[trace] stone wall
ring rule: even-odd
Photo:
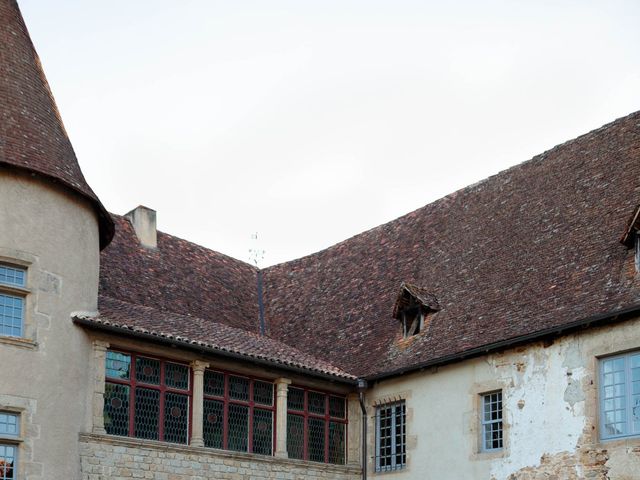
[[[331,479],[340,480],[355,480],[360,478],[360,468],[341,466],[263,456],[251,454],[175,445],[151,441],[90,434],[82,434],[80,438],[80,460],[83,480],[114,480],[138,478],[157,480],[202,480],[212,478],[224,480],[277,480]]]

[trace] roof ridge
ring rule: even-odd
[[[594,129],[550,148],[529,158],[469,185],[460,188],[426,204],[400,216],[383,223],[375,226],[346,238],[318,251],[296,258],[275,264],[264,268],[263,271],[267,272],[272,269],[280,268],[288,264],[298,262],[339,247],[352,240],[359,237],[376,232],[417,214],[429,208],[434,208],[442,203],[453,200],[457,197],[463,194],[468,194],[476,191],[488,183],[511,172],[515,172],[537,162],[545,160],[551,153],[563,148],[568,147],[575,143],[595,134],[600,133],[615,126],[620,123],[636,116],[640,119],[640,110],[637,110]]]

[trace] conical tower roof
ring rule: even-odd
[[[0,0],[0,165],[25,170],[62,185],[89,200],[94,207],[98,216],[100,231],[100,247],[104,248],[112,240],[114,228],[112,219],[84,178],[43,71],[16,1],[12,0]]]

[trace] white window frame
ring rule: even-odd
[[[480,394],[480,421],[481,427],[480,452],[492,452],[501,451],[504,447],[504,425],[503,421],[504,415],[504,407],[502,390],[495,390]],[[488,445],[487,434],[491,434],[499,431],[499,446]],[[493,419],[491,416],[492,410],[489,408],[495,403],[499,404],[499,418]],[[497,396],[494,403],[492,396]],[[494,430],[494,425],[497,425],[497,430]],[[489,403],[485,402],[488,397]],[[489,413],[489,419],[486,418]],[[490,442],[493,443],[493,438]]]
[[[0,430],[0,447],[13,449],[14,455],[13,454],[12,477],[6,477],[1,464],[0,467],[0,480],[18,480],[19,445],[21,440],[20,431],[21,433],[21,422],[20,413],[8,411],[0,411],[0,419],[4,416],[8,418],[15,418],[15,431],[11,432],[4,432]],[[5,457],[0,457],[1,458],[7,458]]]
[[[375,423],[375,472],[381,472],[399,470],[406,467],[406,404],[404,400],[397,401],[376,406]],[[384,410],[389,410],[389,415],[390,423],[388,436],[382,437],[382,414]],[[382,443],[387,437],[390,444],[390,455],[382,455]],[[382,465],[381,458],[389,458],[389,464]],[[399,435],[401,442],[396,441]],[[398,423],[398,415],[401,419]],[[401,458],[398,463],[398,456]]]
[[[17,335],[12,333],[0,332],[0,336],[6,337],[21,338],[25,338],[26,309],[27,301],[27,295],[29,291],[27,288],[28,274],[28,270],[26,266],[15,265],[3,262],[0,262],[0,269],[5,269],[9,272],[23,272],[22,281],[0,281],[0,295],[1,295],[10,299],[17,299],[21,301],[20,324],[20,330]]]
[[[602,440],[632,437],[640,437],[640,373],[637,380],[633,380],[633,371],[640,371],[640,350],[601,358],[599,362],[600,386],[599,385],[600,409],[599,421],[600,425],[600,436]],[[622,422],[615,422],[624,424],[624,431],[619,433],[607,433],[607,425],[606,420],[607,412],[623,411],[625,418]],[[613,366],[614,362],[622,363],[622,370],[608,370],[607,365]],[[622,395],[615,395],[615,385],[624,385]],[[622,374],[622,383],[609,384],[611,379],[615,382],[616,374]],[[616,399],[624,399],[624,405],[616,409]],[[637,386],[637,393],[633,394],[634,382]],[[639,424],[634,430],[634,423]],[[613,392],[613,396],[608,394]]]

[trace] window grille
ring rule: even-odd
[[[287,449],[289,458],[303,459],[319,462],[338,464],[345,464],[346,430],[347,426],[345,398],[340,396],[291,386],[288,390],[287,410]]]
[[[503,448],[503,424],[502,391],[497,391],[482,395],[482,450],[487,451],[499,450]]]
[[[403,469],[406,465],[406,409],[405,400],[381,405],[377,407],[375,420],[376,428],[375,467],[376,471],[379,472]]]
[[[106,357],[106,376],[104,410],[104,425],[108,434],[164,441],[184,444],[188,444],[191,388],[190,371],[187,365],[157,359],[145,356],[108,350]]]
[[[0,440],[0,480],[13,480],[17,478],[17,460],[18,448],[16,444]],[[0,412],[0,437],[8,440],[12,438],[17,439],[20,435],[20,427],[19,414],[4,412]]]
[[[603,359],[600,363],[601,377],[601,387],[600,391],[601,403],[601,435],[604,439],[640,435],[640,351]]]
[[[204,397],[203,428],[204,442],[207,447],[269,455],[273,453],[275,412],[273,383],[207,369],[204,375]]]

